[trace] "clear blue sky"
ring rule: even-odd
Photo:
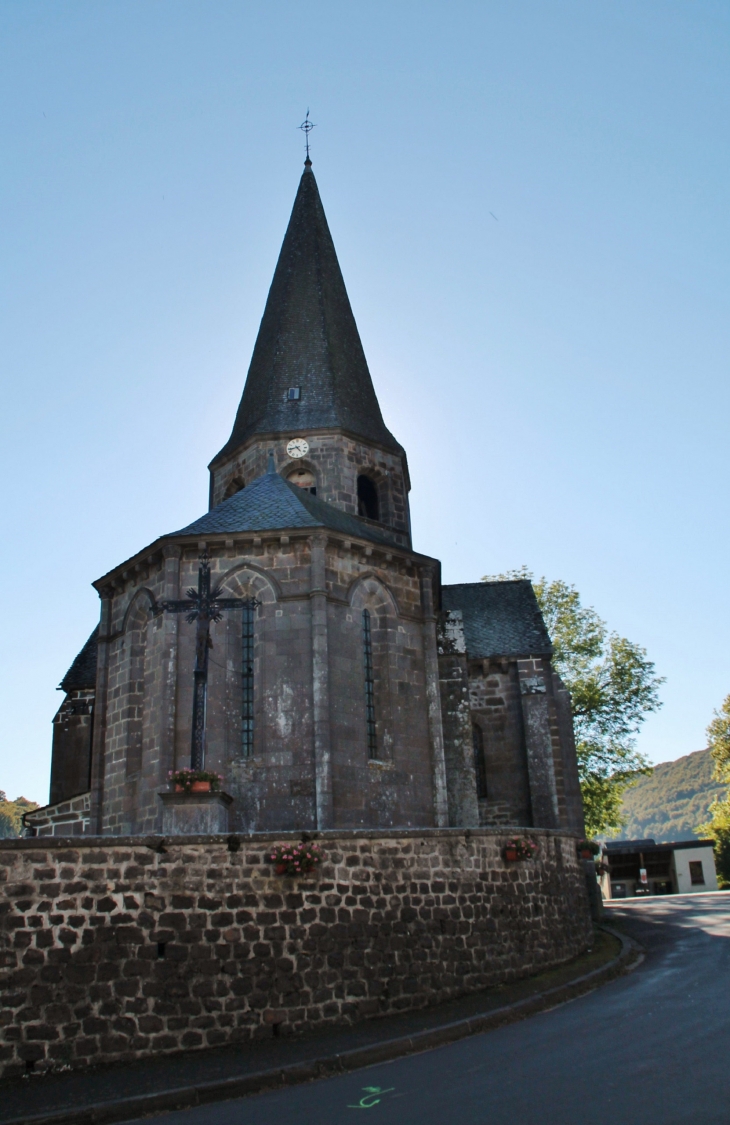
[[[207,462],[227,439],[301,169],[301,119],[312,110],[314,167],[386,421],[409,453],[415,545],[443,559],[445,582],[468,581],[520,565],[573,583],[614,629],[645,646],[666,681],[663,712],[647,721],[639,746],[658,762],[702,748],[706,723],[729,689],[728,470],[730,5],[712,0],[478,0],[322,2],[4,0],[0,5],[1,136],[0,309],[4,547],[2,553],[2,789],[46,801],[55,687],[99,615],[91,581],[160,534],[188,523],[207,509]]]

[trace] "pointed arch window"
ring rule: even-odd
[[[126,713],[125,748],[125,771],[127,776],[137,775],[142,768],[145,720],[147,707],[146,693],[147,637],[149,618],[149,604],[144,597],[135,596],[126,623],[126,631],[123,644],[128,662],[125,709]]]
[[[378,755],[375,707],[372,643],[371,620],[369,611],[365,608],[362,613],[363,639],[363,651],[365,686],[366,723],[368,755],[369,759],[377,759]]]
[[[477,795],[478,799],[484,799],[488,796],[483,734],[481,727],[474,723],[472,725],[472,734],[475,774],[476,779]]]
[[[312,470],[305,467],[299,466],[291,471],[286,478],[289,482],[306,491],[313,495],[317,495],[317,487],[315,474]]]
[[[377,486],[370,477],[360,474],[357,479],[358,515],[378,522],[380,518],[379,511],[379,499]]]
[[[228,499],[235,495],[245,487],[244,481],[239,477],[234,477],[228,484],[224,493],[224,499]]]
[[[241,748],[243,757],[251,757],[253,753],[254,727],[254,609],[246,605],[243,609],[242,657],[242,705],[241,728]]]

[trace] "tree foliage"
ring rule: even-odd
[[[710,807],[711,820],[697,827],[698,834],[711,838],[714,842],[714,850],[720,886],[730,887],[730,789],[723,798],[716,800]],[[730,694],[723,702],[719,710],[715,711],[707,730],[708,742],[714,762],[714,777],[723,784],[730,785]]]
[[[611,631],[593,608],[584,606],[576,588],[560,580],[535,579],[530,570],[525,567],[497,577],[503,579],[525,578],[531,581],[554,647],[553,665],[571,694],[577,755],[587,832],[592,836],[618,830],[623,822],[621,811],[623,793],[651,768],[646,758],[636,748],[636,737],[647,714],[660,709],[659,688],[664,681],[655,675],[655,668],[642,647]]]
[[[0,790],[0,838],[16,837],[20,835],[22,828],[21,814],[38,807],[37,803],[30,801],[23,797],[19,797],[14,801],[9,801],[5,792]]]
[[[650,776],[642,777],[623,797],[623,815],[628,819],[623,831],[625,835],[634,838],[652,837],[659,841],[691,840],[695,838],[695,826],[711,817],[710,807],[722,794],[722,787],[713,777],[713,762],[709,749],[693,752],[678,759],[655,766]]]
[[[712,720],[707,729],[708,742],[714,762],[714,777],[723,783],[730,785],[730,695],[728,695],[723,702],[719,710],[714,711]]]

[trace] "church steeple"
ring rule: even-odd
[[[211,464],[216,465],[257,434],[295,433],[339,429],[401,455],[402,448],[384,424],[309,158],[307,158],[269,293],[231,437]]]

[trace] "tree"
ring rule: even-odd
[[[553,665],[571,694],[579,773],[587,833],[592,836],[618,830],[624,821],[621,812],[623,793],[651,768],[646,757],[636,749],[636,736],[647,714],[660,709],[659,688],[664,679],[655,675],[655,667],[642,647],[612,632],[592,607],[583,606],[577,588],[559,580],[536,579],[526,567],[496,577],[503,579],[525,578],[531,581],[554,647]]]
[[[726,887],[730,886],[730,788],[722,800],[716,800],[710,807],[711,821],[697,827],[696,832],[713,840],[716,863],[720,885]],[[714,762],[713,776],[723,784],[730,785],[730,695],[727,695],[719,710],[714,711],[712,720],[707,728],[708,743]]]
[[[22,830],[22,814],[38,807],[37,803],[32,802],[23,797],[19,797],[14,801],[8,801],[5,791],[0,791],[0,838],[18,837]]]

